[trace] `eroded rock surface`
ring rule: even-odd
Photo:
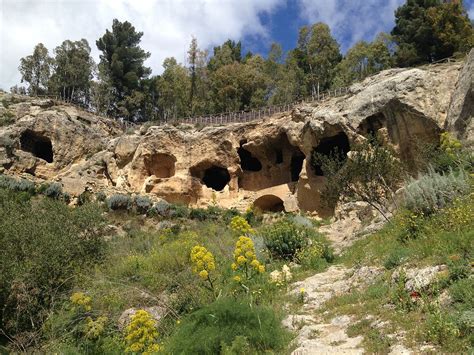
[[[345,96],[328,99],[321,102],[298,105],[292,111],[258,121],[220,126],[210,126],[200,129],[190,125],[173,126],[169,125],[154,126],[144,125],[126,134],[120,124],[108,119],[98,117],[67,105],[58,105],[50,100],[38,100],[16,95],[0,94],[0,114],[13,116],[13,123],[0,127],[0,172],[39,180],[52,180],[61,182],[65,190],[75,196],[87,189],[94,191],[137,193],[163,198],[169,202],[203,206],[213,201],[223,207],[235,207],[243,210],[253,204],[266,211],[309,211],[324,217],[332,215],[332,209],[325,208],[321,202],[320,190],[326,181],[320,168],[310,162],[314,152],[327,154],[335,148],[349,154],[351,144],[375,134],[396,150],[408,165],[413,161],[414,148],[424,143],[438,142],[440,133],[447,123],[446,118],[455,87],[462,91],[472,72],[465,68],[459,78],[463,64],[458,62],[411,69],[393,69],[382,72],[352,86]]]

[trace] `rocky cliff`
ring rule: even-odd
[[[9,94],[0,94],[0,116],[4,117],[0,133],[0,173],[19,175],[36,180],[53,180],[62,183],[66,191],[78,196],[83,190],[148,194],[174,202],[205,206],[212,201],[226,207],[245,208],[253,203],[264,210],[313,211],[321,215],[329,214],[320,204],[319,191],[325,179],[319,168],[310,163],[313,152],[328,153],[336,147],[347,153],[352,143],[364,139],[370,134],[376,134],[398,151],[401,158],[410,165],[413,159],[413,152],[424,143],[437,142],[440,134],[445,128],[451,130],[464,139],[472,142],[472,78],[474,59],[474,50],[465,61],[433,65],[412,69],[392,69],[380,73],[352,86],[346,95],[314,103],[296,105],[291,112],[280,114],[258,121],[201,128],[189,125],[144,125],[125,132],[118,123],[112,120],[95,116],[71,106]]]

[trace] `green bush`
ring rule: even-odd
[[[110,210],[128,210],[130,209],[132,205],[132,201],[130,196],[122,194],[115,194],[111,196],[106,200],[107,205]]]
[[[172,204],[174,205],[170,205],[169,212],[169,217],[176,218],[186,218],[188,217],[190,212],[187,206],[183,205],[178,205]]]
[[[6,188],[14,191],[27,192],[33,194],[35,191],[35,184],[31,181],[24,179],[20,179],[18,180],[12,177],[11,177],[4,175],[0,175],[0,187]]]
[[[138,213],[145,214],[147,214],[150,209],[152,206],[152,201],[146,196],[136,196],[134,200],[135,205]]]
[[[413,180],[406,186],[404,194],[404,206],[409,210],[426,214],[431,214],[445,207],[457,197],[467,194],[470,189],[470,183],[468,174],[462,170],[456,172],[452,170],[444,174],[435,172],[431,167],[427,173],[416,180]]]
[[[152,215],[156,215],[164,217],[168,217],[170,212],[170,205],[167,201],[163,200],[160,200],[153,205],[150,211],[151,216]]]
[[[86,271],[90,265],[101,259],[105,244],[100,234],[102,219],[100,210],[94,205],[85,205],[72,210],[62,202],[44,198],[33,200],[23,199],[20,194],[0,189],[0,303],[2,307],[0,311],[0,327],[19,347],[33,343],[39,339],[37,332],[45,319],[50,315],[53,304],[61,299],[62,295],[71,289],[78,273]]]
[[[60,199],[63,195],[62,185],[59,183],[50,183],[45,189],[43,193],[46,196],[55,199]]]
[[[270,253],[275,257],[288,260],[292,260],[298,252],[309,244],[310,238],[314,236],[315,233],[310,229],[305,227],[296,225],[294,222],[288,219],[284,219],[262,229],[261,234]]]
[[[395,248],[395,249],[391,251],[384,263],[384,267],[388,270],[394,269],[395,268],[403,263],[407,258],[409,254],[408,250],[404,248]]]
[[[106,201],[107,196],[106,195],[103,191],[98,191],[100,192],[97,192],[95,196],[97,201],[102,202]]]
[[[231,298],[223,298],[200,309],[184,319],[178,327],[176,331],[165,345],[166,351],[172,354],[218,354],[227,351],[238,343],[244,345],[248,349],[247,353],[280,351],[284,349],[289,339],[287,332],[282,328],[281,320],[272,309],[262,306],[253,306]]]

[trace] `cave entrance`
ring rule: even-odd
[[[380,112],[380,113],[375,114],[366,118],[359,126],[358,128],[359,132],[360,132],[365,135],[368,136],[376,137],[377,131],[385,126],[384,125],[384,124],[387,120],[384,114]]]
[[[274,195],[268,194],[269,195],[264,195],[256,199],[253,204],[255,207],[263,211],[270,212],[280,212],[284,211],[284,204],[282,199]]]
[[[298,150],[292,154],[290,166],[291,176],[291,181],[294,182],[298,181],[302,169],[305,156],[302,152]]]
[[[52,143],[49,138],[29,130],[25,130],[22,134],[20,138],[20,142],[21,150],[28,152],[32,154],[36,157],[44,160],[49,163],[53,163],[53,154]]]
[[[246,143],[246,141],[240,142],[240,146],[237,150],[240,160],[240,164],[243,171],[251,171],[256,172],[261,170],[262,169],[262,165],[260,161],[255,157],[252,154],[252,153],[245,149],[242,145]]]
[[[209,188],[211,188],[217,191],[222,191],[225,187],[230,181],[230,175],[227,169],[216,165],[208,165],[208,163],[202,163],[197,166],[192,167],[190,170],[192,176],[200,179],[202,183],[206,185]]]
[[[314,171],[317,176],[324,176],[322,169],[322,167],[314,162],[314,154],[318,153],[328,157],[335,153],[338,154],[341,160],[347,160],[347,154],[350,150],[350,145],[349,140],[347,136],[343,131],[334,136],[323,138],[317,147],[313,149],[313,153],[312,157],[313,161],[312,166]]]
[[[175,175],[175,164],[176,160],[173,156],[166,154],[161,153],[157,153],[150,156],[145,159],[145,165],[149,176],[153,175],[159,178],[169,178]]]
[[[202,180],[206,186],[215,190],[219,191],[223,190],[225,186],[229,183],[230,179],[230,175],[227,169],[220,167],[216,166],[212,166],[204,171],[204,175]]]

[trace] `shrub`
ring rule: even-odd
[[[122,194],[114,194],[107,199],[107,205],[110,210],[128,210],[131,208],[132,202],[130,196]]]
[[[15,121],[15,116],[12,112],[8,111],[5,111],[3,115],[4,116],[0,116],[0,127],[9,125],[14,123]]]
[[[245,343],[252,350],[246,353],[259,353],[283,351],[289,339],[288,333],[283,329],[279,318],[272,309],[262,306],[251,306],[246,303],[240,302],[232,298],[222,298],[200,309],[182,320],[176,331],[165,345],[166,351],[172,354],[219,354],[227,347],[237,343]],[[244,337],[246,341],[242,342]]]
[[[95,205],[87,205],[73,209],[59,201],[43,198],[34,201],[21,199],[18,193],[0,190],[0,239],[2,243],[0,250],[0,302],[2,309],[0,320],[0,328],[21,345],[38,340],[37,333],[43,322],[50,314],[54,302],[71,289],[78,272],[86,272],[87,268],[102,258],[105,245],[100,233],[103,222],[100,211]]]
[[[151,318],[150,314],[144,310],[138,310],[131,318],[131,323],[126,327],[124,337],[125,335],[125,341],[127,345],[125,352],[130,353],[157,353],[160,349],[158,342],[158,333],[155,320]]]
[[[253,241],[249,238],[242,235],[236,243],[234,253],[234,262],[231,266],[234,271],[240,273],[234,277],[234,280],[239,282],[242,281],[242,276],[246,279],[250,279],[253,275],[265,272],[265,266],[259,262],[256,255]]]
[[[62,185],[59,183],[51,183],[45,188],[43,194],[48,197],[55,199],[59,199],[61,198],[63,194]]]
[[[211,277],[211,273],[215,270],[215,262],[213,254],[204,247],[200,246],[195,246],[191,251],[190,258],[193,265],[193,272],[199,276],[202,279],[200,280],[209,282],[210,288],[213,289],[213,281]]]
[[[254,234],[255,232],[250,225],[246,219],[240,216],[236,216],[232,218],[232,219],[229,226],[232,231],[238,235],[241,235]]]
[[[451,343],[456,338],[461,334],[456,324],[453,320],[448,314],[443,312],[437,307],[431,312],[431,313],[428,317],[425,326],[425,335],[428,340],[436,344],[443,345],[447,345]]]
[[[154,204],[150,210],[150,214],[165,217],[169,216],[170,210],[170,205],[167,201],[163,200],[160,200]]]
[[[407,257],[409,253],[407,249],[401,248],[397,248],[393,250],[392,250],[388,256],[384,263],[384,267],[388,270],[389,270],[393,269],[402,264]]]
[[[78,196],[77,201],[78,206],[81,206],[87,203],[91,202],[92,196],[91,192],[87,191],[84,191]]]
[[[298,251],[307,246],[309,242],[309,238],[314,235],[313,231],[303,226],[298,226],[293,222],[287,219],[275,223],[263,229],[261,233],[265,241],[266,246],[272,255],[278,258],[289,260],[293,259]]]
[[[376,140],[372,139],[352,147],[352,155],[347,159],[337,150],[328,156],[320,153],[314,153],[311,159],[312,169],[320,168],[327,179],[322,192],[323,202],[330,207],[334,207],[341,196],[366,202],[376,209],[387,219],[388,206],[393,202],[396,190],[401,183],[403,170],[400,161],[396,158],[395,154]]]
[[[170,209],[169,216],[175,218],[186,218],[188,217],[190,212],[189,211],[188,207],[184,205],[170,205]]]
[[[332,262],[334,257],[332,251],[326,243],[321,242],[317,241],[313,241],[311,245],[307,247],[301,249],[295,254],[298,263],[304,267],[318,270],[324,267],[328,262]]]
[[[444,174],[435,172],[431,167],[427,174],[423,175],[417,180],[413,180],[406,186],[404,194],[404,206],[409,210],[426,214],[431,214],[445,207],[457,197],[469,193],[470,187],[469,176],[462,170],[456,172],[452,170]]]
[[[5,175],[1,175],[0,178],[0,187],[6,188],[15,191],[23,192],[27,192],[33,194],[35,191],[35,184],[31,181],[25,179],[21,179],[17,180],[14,178]]]
[[[148,212],[152,206],[152,201],[146,196],[136,196],[134,200],[134,202],[138,213],[144,214],[148,213]]]
[[[96,200],[100,202],[104,202],[105,201],[107,197],[105,193],[102,191],[100,191],[96,193]]]

